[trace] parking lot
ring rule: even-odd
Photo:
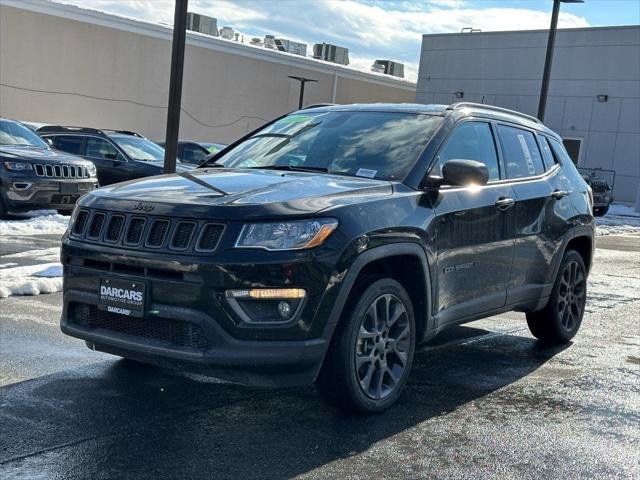
[[[399,403],[386,413],[370,416],[346,416],[327,406],[312,388],[292,390],[262,390],[219,382],[213,379],[135,364],[87,349],[83,342],[61,335],[58,325],[62,293],[0,298],[0,426],[0,477],[5,478],[427,478],[638,478],[640,474],[640,332],[636,318],[640,302],[640,235],[598,236],[596,259],[589,284],[589,301],[582,329],[571,346],[557,349],[542,348],[529,334],[522,313],[507,314],[452,329],[419,349],[409,384]],[[0,247],[0,264],[9,268],[54,262],[59,234],[5,236]]]

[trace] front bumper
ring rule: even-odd
[[[45,180],[38,178],[33,180],[27,179],[17,179],[5,182],[4,200],[10,212],[20,212],[38,209],[72,209],[79,197],[93,190],[98,187],[96,179],[78,180]]]
[[[120,249],[88,244],[64,237],[61,259],[64,265],[64,306],[61,319],[61,328],[64,333],[84,340],[94,349],[158,365],[206,374],[242,383],[263,386],[298,386],[312,383],[319,372],[336,320],[330,318],[338,282],[330,282],[333,266],[310,253],[289,253],[289,263],[273,253],[226,250],[212,257],[194,257],[144,252],[124,252]],[[258,325],[245,323],[225,304],[224,293],[227,289],[266,287],[301,287],[308,292],[302,309],[290,323],[279,325]],[[145,282],[147,300],[144,317],[139,319],[97,309],[100,278]]]

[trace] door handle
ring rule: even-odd
[[[502,197],[497,200],[496,199],[495,205],[498,209],[504,211],[510,208],[515,204],[515,200],[512,198],[506,197]]]
[[[569,195],[569,192],[564,190],[554,190],[551,195],[554,199],[558,200],[563,198]]]

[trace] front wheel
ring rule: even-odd
[[[579,253],[573,250],[568,250],[564,255],[549,301],[545,307],[540,311],[527,314],[526,318],[531,333],[542,342],[550,344],[566,344],[576,335],[580,327],[585,309],[587,290],[587,274],[583,259]]]
[[[415,321],[411,300],[402,285],[393,279],[385,278],[374,282],[363,292],[351,310],[342,320],[335,333],[318,380],[319,390],[329,402],[343,410],[371,413],[385,410],[395,402],[403,389],[412,365],[415,348]]]

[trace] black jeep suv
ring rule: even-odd
[[[100,185],[103,186],[134,179],[162,174],[164,162],[164,148],[137,133],[124,130],[117,131],[82,127],[70,127],[47,125],[37,129],[37,133],[49,142],[56,149],[86,158],[95,164]],[[183,171],[192,168],[179,163],[177,167],[178,171]]]
[[[80,158],[52,150],[49,145],[24,125],[16,121],[0,118],[0,219],[10,214],[37,209],[56,209],[63,213],[70,213],[78,197],[97,187],[96,171],[93,164]]]
[[[318,385],[329,400],[342,407],[370,412],[383,410],[396,400],[409,374],[416,345],[446,327],[512,310],[523,311],[533,335],[545,343],[566,343],[576,334],[583,316],[594,241],[594,223],[589,189],[563,148],[560,137],[532,117],[486,105],[462,103],[451,105],[344,105],[301,110],[279,118],[239,140],[197,170],[101,188],[81,199],[63,241],[64,287],[63,332],[86,340],[88,347],[144,362],[202,372],[244,383],[267,386]]]

